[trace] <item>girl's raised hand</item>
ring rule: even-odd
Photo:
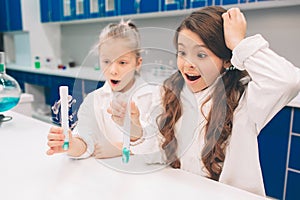
[[[247,25],[246,20],[243,14],[240,10],[239,8],[231,8],[225,13],[223,13],[222,17],[224,21],[224,32],[225,42],[227,47],[232,50],[239,44],[239,42],[245,38]]]
[[[140,118],[140,113],[138,108],[134,102],[132,100],[130,103],[130,111],[131,131],[131,139],[135,140],[136,139],[140,138],[142,135],[142,130],[140,121],[139,116]],[[114,103],[111,103],[109,108],[107,110],[108,113],[112,115],[111,117],[114,122],[121,126],[125,125],[124,124],[124,121],[125,115],[127,111],[126,106],[128,105],[125,103],[118,104]]]
[[[126,102],[113,101],[110,103],[110,107],[107,110],[108,113],[111,114],[111,117],[114,122],[120,126],[123,126],[124,124],[124,120],[126,112],[126,106],[127,106]]]

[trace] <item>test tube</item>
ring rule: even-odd
[[[127,163],[129,162],[130,152],[130,126],[131,124],[129,114],[130,110],[130,106],[127,105],[127,107],[125,115],[123,129],[124,129],[123,138],[122,158],[122,160],[123,163]]]
[[[61,126],[63,129],[63,133],[65,136],[65,138],[64,143],[62,148],[65,150],[68,150],[69,146],[69,134],[68,132],[69,128],[68,111],[68,86],[60,86],[59,89],[61,105]]]
[[[127,163],[129,162],[130,152],[130,127],[131,125],[129,113],[130,113],[130,106],[128,106],[127,99],[128,99],[126,95],[122,93],[118,92],[114,92],[113,95],[113,102],[119,104],[126,102],[126,106],[127,106],[125,114],[123,127],[121,127],[123,133],[123,137],[122,156],[122,162],[126,164]]]

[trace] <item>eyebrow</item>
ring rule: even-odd
[[[109,58],[104,56],[100,56],[99,59],[102,60],[109,60]]]
[[[125,59],[130,59],[130,56],[121,56],[115,59],[116,60],[117,60],[122,59],[120,60]]]
[[[128,59],[126,58],[130,59],[130,56],[125,55],[121,55],[123,56],[119,56],[118,58],[113,58],[113,60],[122,59]],[[110,56],[104,55],[100,55],[100,59],[112,59]]]
[[[199,44],[196,45],[192,48],[199,47],[208,49],[208,47],[206,45],[202,44],[199,45]],[[184,47],[186,46],[182,43],[178,43],[178,46],[182,46]]]

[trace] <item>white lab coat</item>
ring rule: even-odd
[[[296,96],[300,89],[300,69],[295,66],[269,49],[269,45],[260,34],[242,40],[238,46],[233,51],[233,56],[230,62],[240,70],[247,70],[251,79],[234,113],[232,133],[226,151],[226,155],[219,181],[226,184],[236,187],[261,195],[265,195],[263,180],[260,166],[257,137],[262,128],[291,100]],[[206,121],[203,115],[199,112],[200,108],[207,96],[212,91],[212,87],[198,93],[192,94],[188,88],[184,86],[181,95],[182,108],[183,114],[175,126],[175,132],[178,142],[178,156],[181,162],[181,169],[207,177],[207,173],[201,160],[201,153],[204,143],[204,136]],[[160,146],[161,155],[157,153],[155,157],[148,158],[148,161],[154,163],[164,163],[165,156]],[[153,107],[161,106],[161,96],[154,96]],[[204,114],[208,113],[210,109],[210,102],[204,106]],[[161,135],[157,134],[158,138],[157,143],[162,143],[163,139]],[[154,143],[152,145],[159,145]]]
[[[110,85],[106,82],[104,86],[94,91],[87,95],[80,107],[78,113],[78,123],[73,132],[73,134],[78,136],[86,142],[87,146],[87,150],[84,154],[79,157],[74,158],[85,158],[90,156],[94,152],[95,144],[98,144],[102,149],[109,150],[115,143],[119,142],[123,142],[123,133],[116,123],[112,120],[111,115],[107,111],[113,98],[113,92],[111,89]],[[151,108],[152,93],[153,87],[145,82],[138,76],[136,76],[136,80],[134,84],[130,90],[123,93],[130,99],[134,101],[140,112],[140,121],[143,127],[144,122],[144,118],[146,117],[150,106]],[[131,146],[131,151],[136,154],[143,152],[143,146],[148,142],[143,142],[142,144],[132,147]],[[145,133],[141,139],[147,138],[146,137]]]

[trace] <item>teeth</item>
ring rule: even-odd
[[[187,75],[192,77],[197,76],[198,76],[200,75],[188,74],[187,72]]]

